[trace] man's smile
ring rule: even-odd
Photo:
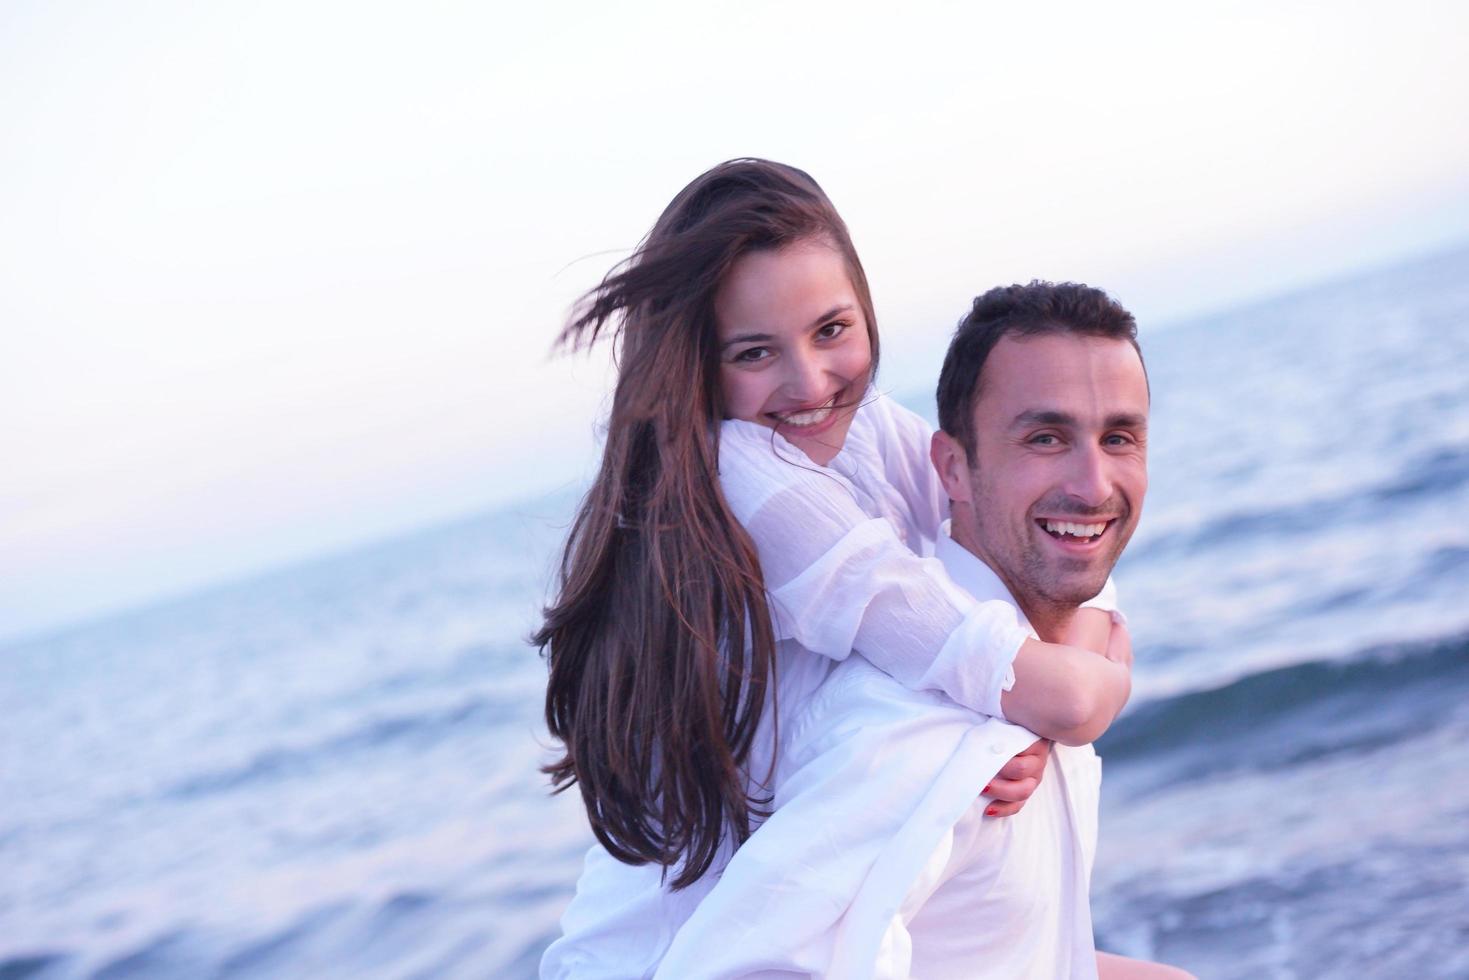
[[[1117,518],[1086,521],[1074,521],[1055,518],[1034,518],[1034,524],[1068,553],[1089,552],[1097,548],[1116,522]]]

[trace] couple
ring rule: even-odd
[[[559,595],[536,639],[549,656],[548,725],[567,751],[549,770],[557,787],[578,784],[596,839],[558,939],[543,958],[542,977],[1182,977],[1181,972],[1094,952],[1087,898],[1101,769],[1089,743],[1112,722],[1130,691],[1130,652],[1107,576],[1136,524],[1146,486],[1147,385],[1131,315],[1098,291],[1075,285],[1012,286],[981,295],[957,332],[938,384],[940,434],[873,389],[878,334],[866,280],[843,222],[809,175],[766,161],[738,160],[713,168],[678,194],[633,257],[587,297],[562,339],[576,345],[616,332],[619,370],[601,469],[570,531]]]

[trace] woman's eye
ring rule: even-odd
[[[744,363],[753,363],[766,359],[769,355],[769,348],[757,347],[743,350],[734,356],[733,361]]]
[[[834,321],[820,327],[817,331],[817,337],[820,339],[831,339],[841,334],[847,328],[846,324],[838,321]]]

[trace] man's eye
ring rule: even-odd
[[[1111,447],[1121,447],[1131,444],[1131,438],[1121,434],[1112,434],[1104,438],[1104,444]]]
[[[1030,443],[1037,445],[1053,445],[1057,443],[1057,437],[1053,434],[1039,434],[1031,438]]]

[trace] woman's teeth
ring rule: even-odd
[[[1080,524],[1069,522],[1046,520],[1043,525],[1046,531],[1054,535],[1069,535],[1080,538],[1089,538],[1099,536],[1106,528],[1106,523],[1094,524]]]
[[[812,409],[789,413],[778,413],[777,418],[784,424],[792,426],[811,426],[824,421],[832,412],[835,400],[833,396],[825,405]]]

